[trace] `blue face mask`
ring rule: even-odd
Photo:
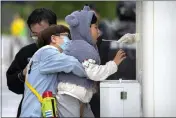
[[[64,50],[69,47],[68,46],[70,43],[70,39],[66,36],[62,36],[62,37],[64,41],[64,43],[60,45],[59,45],[62,50]]]

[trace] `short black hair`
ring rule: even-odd
[[[91,22],[91,24],[96,24],[97,22],[97,18],[95,14],[93,14]]]
[[[44,8],[38,8],[34,10],[29,16],[27,22],[29,28],[31,28],[32,23],[33,24],[40,23],[42,21],[46,21],[50,24],[49,25],[57,24],[57,18],[56,14],[52,11],[48,9]]]

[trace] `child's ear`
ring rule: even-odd
[[[55,36],[53,34],[51,37],[51,42],[56,43]]]

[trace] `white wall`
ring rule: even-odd
[[[143,99],[143,115],[147,117],[148,116],[157,117],[161,116],[163,117],[165,116],[176,117],[176,60],[176,12],[175,14],[176,8],[176,1],[147,1],[142,3],[141,13],[142,17],[142,22],[138,24],[141,29],[140,33],[141,35],[142,41],[138,43],[138,47],[142,46],[142,53],[143,54],[139,53],[137,58],[142,58],[142,66],[140,66],[142,71]],[[139,67],[136,72],[139,73]]]
[[[176,9],[176,1],[172,1],[168,2],[164,1],[156,2],[155,0],[154,5],[154,17],[155,15],[154,22],[154,75],[155,91],[154,89],[155,97],[155,107],[156,107],[155,111],[155,115],[158,116],[175,116],[176,118],[176,13],[175,15]]]

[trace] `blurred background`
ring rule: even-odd
[[[62,24],[67,25],[64,21],[65,16],[69,14],[73,11],[82,9],[85,4],[89,4],[92,10],[95,11],[99,19],[99,28],[103,34],[97,44],[98,46],[101,59],[101,64],[105,64],[107,61],[112,60],[116,52],[119,48],[123,48],[127,54],[127,58],[119,67],[119,71],[107,79],[117,79],[121,78],[125,80],[136,80],[136,51],[135,46],[129,47],[121,47],[116,43],[111,40],[117,41],[121,36],[127,33],[136,33],[136,2],[127,1],[123,2],[115,1],[99,1],[95,2],[89,1],[49,1],[51,2],[45,1],[1,1],[1,41],[2,57],[1,55],[2,63],[1,73],[2,79],[2,108],[1,112],[2,117],[15,117],[16,115],[17,109],[21,99],[21,95],[18,95],[8,90],[6,79],[6,71],[10,65],[19,49],[28,44],[33,43],[33,41],[30,36],[30,31],[27,26],[26,22],[29,15],[34,9],[43,7],[48,8],[55,12],[58,18],[58,24]]]

